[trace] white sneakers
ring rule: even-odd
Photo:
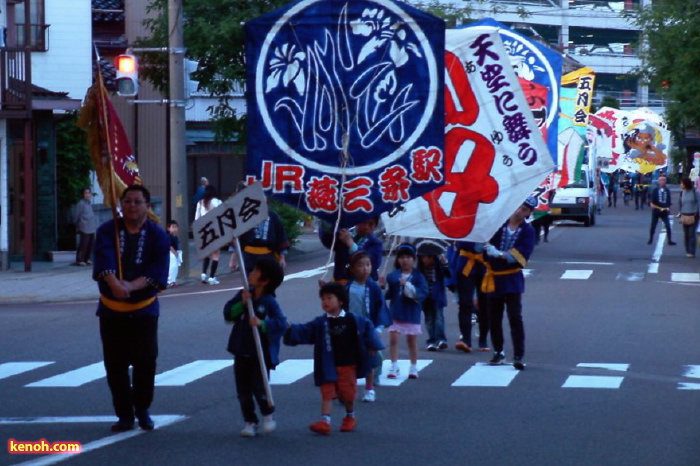
[[[397,364],[393,364],[390,368],[387,377],[389,379],[394,379],[398,378],[400,372],[399,368]]]
[[[267,434],[271,433],[277,428],[273,413],[263,417],[262,427],[262,431]],[[243,429],[241,430],[240,435],[242,437],[253,437],[257,435],[259,428],[258,424],[254,423],[250,423],[246,422]]]
[[[208,283],[209,278],[207,274],[205,273],[201,273],[200,278],[201,278],[201,282],[206,284],[207,283]]]
[[[208,279],[207,282],[209,285],[217,285],[221,283],[214,277],[212,277]]]
[[[263,419],[262,425],[262,429],[264,433],[269,433],[273,432],[276,428],[276,422],[273,415],[271,413],[270,415],[264,416]]]
[[[363,402],[374,402],[376,399],[376,395],[374,390],[366,390],[362,399]]]
[[[254,437],[256,434],[258,429],[258,425],[254,423],[245,423],[244,428],[241,430],[240,435],[242,437]]]
[[[400,372],[398,364],[392,364],[389,370],[387,377],[389,379],[398,379]],[[418,379],[418,370],[416,364],[411,364],[409,368],[408,379]]]

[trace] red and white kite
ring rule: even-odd
[[[488,241],[497,229],[533,191],[552,170],[554,163],[526,101],[505,49],[497,32],[477,31],[467,28],[446,31],[445,82],[445,185],[404,205],[400,210],[381,216],[388,234],[414,237],[451,239],[481,242]]]

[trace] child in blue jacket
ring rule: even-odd
[[[357,423],[354,412],[354,403],[357,393],[357,378],[366,377],[371,368],[371,355],[384,347],[370,320],[360,315],[344,311],[348,301],[346,288],[337,282],[323,284],[319,293],[324,314],[304,324],[290,324],[284,336],[284,343],[288,345],[307,344],[314,344],[314,377],[315,385],[320,387],[322,398],[322,419],[310,425],[310,430],[327,436],[331,431],[331,415],[333,399],[340,398],[345,405],[346,413],[341,425],[340,432],[350,432],[354,430]]]
[[[427,345],[427,351],[435,351],[447,348],[447,339],[445,334],[444,313],[444,309],[447,304],[446,285],[446,281],[450,276],[447,260],[444,256],[438,254],[437,251],[426,251],[426,254],[419,253],[418,258],[418,269],[426,279],[428,286],[428,293],[422,304],[422,307],[425,318],[425,326],[428,334]]]
[[[287,326],[287,321],[275,298],[274,292],[283,281],[284,273],[279,263],[272,259],[259,259],[248,276],[250,290],[242,290],[224,305],[223,313],[225,321],[234,323],[229,339],[227,350],[234,355],[234,374],[238,397],[245,423],[240,435],[246,437],[256,436],[258,429],[258,418],[255,412],[254,398],[263,416],[263,431],[268,434],[276,429],[276,422],[273,417],[274,406],[269,405],[265,389],[253,332],[260,331],[263,354],[268,377],[270,369],[274,369],[279,362],[280,341]],[[255,316],[249,317],[247,302],[251,297]]]
[[[389,307],[393,322],[389,328],[390,336],[390,356],[392,364],[387,377],[394,380],[399,377],[398,356],[398,343],[400,334],[406,334],[410,363],[408,378],[413,379],[418,378],[417,361],[418,348],[417,339],[421,333],[421,305],[428,292],[428,284],[422,274],[416,269],[416,248],[407,242],[397,248],[395,268],[386,278],[387,291],[386,298],[390,303]]]
[[[369,253],[360,250],[351,256],[349,262],[348,276],[350,277],[347,287],[349,300],[349,311],[354,314],[358,314],[370,319],[379,335],[384,328],[389,326],[392,322],[381,288],[377,282],[371,278],[372,266],[371,257]],[[381,352],[377,352],[373,359],[373,366],[365,380],[365,391],[362,401],[367,402],[374,402],[376,398],[374,387],[375,382],[381,373],[381,368],[383,360]]]

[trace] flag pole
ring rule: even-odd
[[[267,369],[265,364],[264,355],[262,347],[259,327],[256,327],[253,331],[254,340],[264,386],[267,398],[268,405],[270,408],[274,407],[274,402],[267,374]],[[238,251],[238,256],[240,271],[242,276],[243,284],[245,290],[250,289],[244,262],[243,253],[238,236],[235,236],[234,239],[236,251]],[[246,303],[247,305],[249,317],[255,317],[252,298],[249,298]]]
[[[113,158],[108,118],[105,101],[106,97],[105,93],[106,89],[103,82],[100,66],[100,56],[96,47],[94,48],[97,60],[97,71],[98,110],[100,113],[100,118],[103,122],[104,138],[107,154],[110,185],[110,202],[115,228],[115,249],[117,264],[118,280],[123,278],[118,220],[119,218],[116,205],[117,200],[114,176]]]

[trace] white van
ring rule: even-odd
[[[587,227],[595,224],[595,216],[597,208],[596,203],[596,192],[594,175],[587,165],[581,165],[580,179],[563,187],[559,188],[552,192],[549,202],[552,220],[568,219],[582,222]]]

